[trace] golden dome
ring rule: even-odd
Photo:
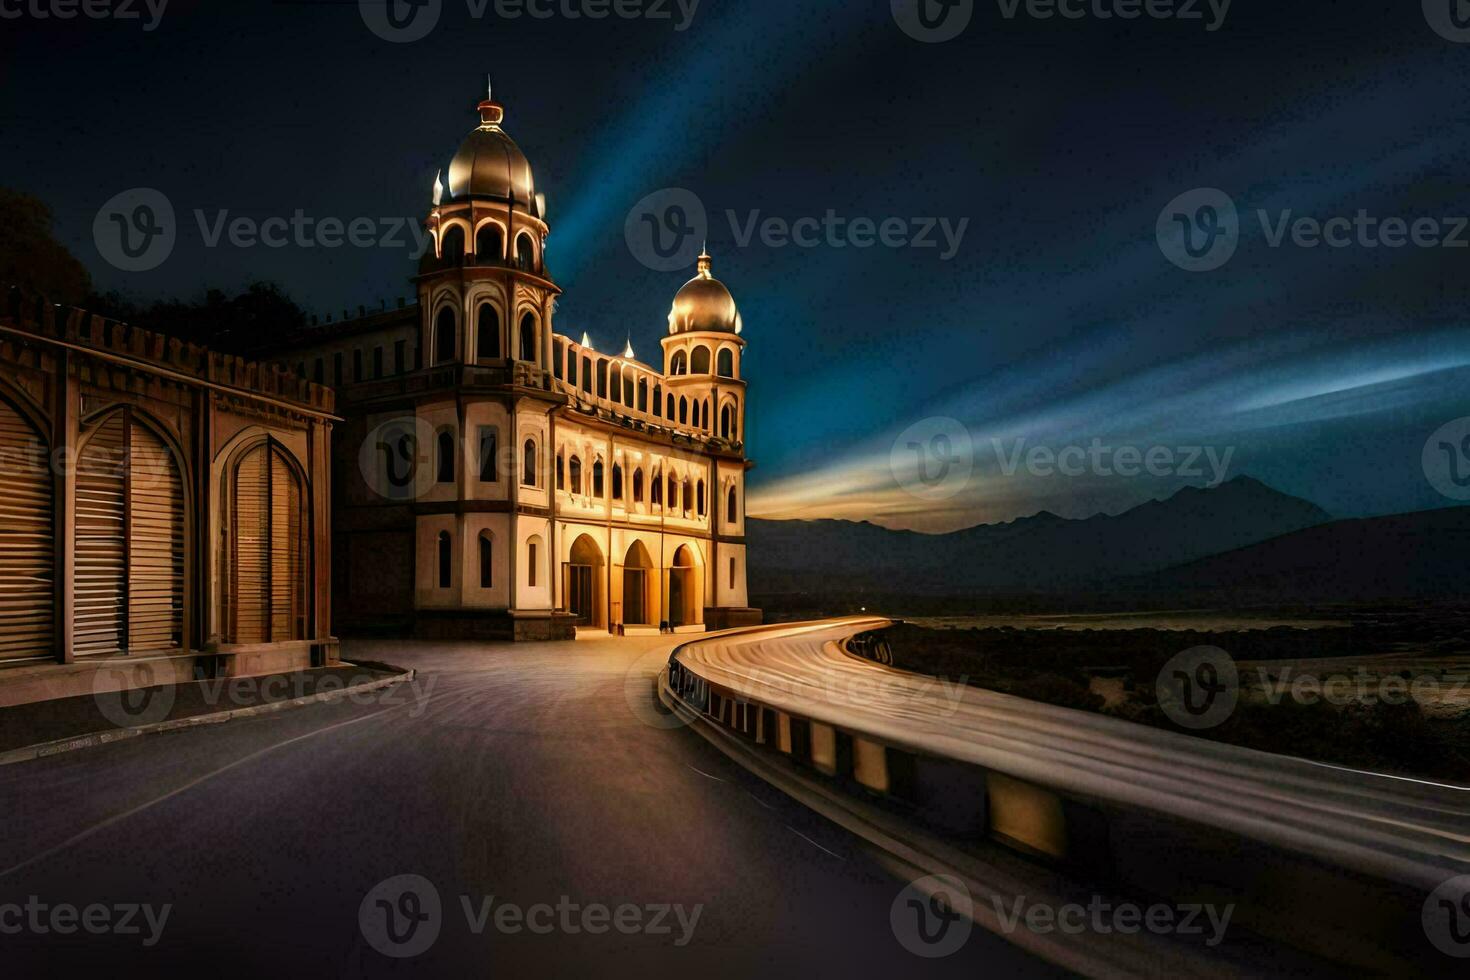
[[[742,329],[742,321],[732,295],[726,286],[711,275],[711,258],[706,252],[699,256],[697,275],[682,287],[675,296],[669,318],[669,333],[676,334],[691,332],[722,332],[739,334]]]
[[[535,215],[538,211],[533,179],[529,162],[516,144],[500,127],[505,113],[500,104],[487,100],[477,106],[481,116],[481,125],[467,136],[450,164],[448,174],[448,195],[451,200],[470,198],[492,199],[521,207]]]

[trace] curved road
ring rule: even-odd
[[[991,977],[1052,975],[1055,971],[978,929],[959,952],[942,959],[918,959],[900,944],[890,924],[890,908],[903,887],[850,836],[760,783],[689,732],[652,727],[653,679],[670,645],[665,638],[604,638],[549,645],[351,643],[345,654],[418,668],[417,695],[394,687],[367,704],[336,702],[228,724],[140,738],[0,769],[0,953],[10,976],[88,967],[118,975],[180,968],[201,974],[335,977],[467,974],[478,976],[692,976]],[[441,900],[438,939],[416,958],[394,959],[377,953],[360,928],[359,905],[379,882],[402,873],[428,878]],[[703,906],[688,942],[673,912],[663,917],[667,934],[588,933],[577,911],[559,911],[552,933],[474,931],[460,897],[477,913],[489,896],[500,906],[683,905],[686,918]],[[33,899],[48,909],[36,922],[66,905],[125,905],[173,906],[156,946],[143,947],[149,928],[136,935],[38,935],[32,922],[15,935],[5,903],[25,904]]]

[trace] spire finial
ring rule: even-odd
[[[433,196],[433,203],[436,208],[442,203],[443,189],[441,180],[442,176],[442,169],[437,171],[434,179]]]
[[[487,101],[493,101],[493,79],[487,75]]]
[[[625,347],[625,349],[621,356],[624,358],[631,360],[636,358],[636,356],[631,345],[631,334],[628,332]]]
[[[711,278],[712,260],[708,253],[707,240],[702,247],[701,252],[698,258],[697,271],[699,277],[707,279]]]

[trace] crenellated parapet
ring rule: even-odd
[[[321,413],[331,413],[335,407],[334,389],[308,380],[280,366],[224,353],[105,317],[80,308],[60,306],[14,286],[4,290],[4,304],[0,311],[1,343],[24,349],[27,336],[57,346],[93,352],[123,367],[131,364],[238,391],[243,394],[269,397]]]

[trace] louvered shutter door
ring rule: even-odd
[[[45,447],[36,430],[11,407],[0,400],[0,447],[5,465],[0,465],[0,661],[50,655],[53,651],[54,556],[53,533],[53,488],[49,470],[33,450]]]
[[[269,571],[270,467],[268,449],[263,446],[248,454],[241,462],[236,472],[234,517],[235,529],[234,568],[230,570],[234,586],[234,641],[240,643],[264,642],[267,638]]]
[[[134,425],[130,431],[129,494],[128,645],[130,652],[169,650],[181,646],[184,582],[184,502],[182,480],[174,458],[160,438],[146,427]]]
[[[301,614],[301,490],[295,475],[284,459],[274,452],[271,457],[271,619],[270,639],[278,641],[293,639],[300,635],[297,625]]]
[[[124,648],[126,624],[125,583],[126,579],[125,494],[126,427],[123,413],[114,413],[88,439],[79,455],[76,485],[74,652],[78,656],[113,655]]]

